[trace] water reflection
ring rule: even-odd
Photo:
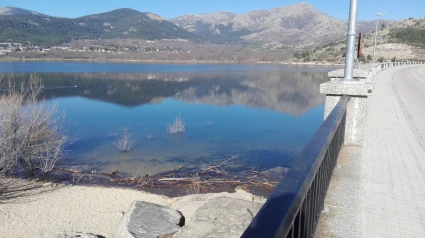
[[[43,79],[46,89],[43,96],[47,98],[55,98],[77,96],[108,102],[124,106],[137,106],[149,103],[157,103],[167,98],[174,98],[185,102],[198,103],[222,106],[237,104],[255,108],[265,108],[275,111],[298,115],[304,114],[307,110],[323,103],[324,98],[319,92],[319,85],[326,80],[326,72],[313,72],[291,71],[286,72],[276,71],[243,71],[231,74],[211,73],[181,72],[173,73],[168,72],[148,73],[42,73],[36,74]],[[29,78],[29,74],[10,74],[15,79]],[[78,86],[76,87],[58,88],[62,86]]]
[[[82,138],[69,148],[69,158],[62,161],[60,166],[86,170],[95,170],[107,172],[116,169],[129,173],[153,174],[183,165],[190,167],[199,168],[220,163],[236,154],[240,154],[240,159],[231,164],[226,171],[238,173],[246,169],[264,170],[277,167],[288,168],[320,125],[323,117],[323,97],[319,92],[319,85],[326,80],[326,70],[296,69],[277,70],[273,69],[253,70],[237,70],[229,71],[212,70],[203,72],[197,71],[118,73],[111,72],[105,73],[37,73],[43,80],[45,87],[42,97],[58,102],[59,109],[66,111],[67,119],[72,126],[70,132],[73,136]],[[133,135],[134,145],[130,153],[120,153],[112,144],[125,125]],[[180,113],[186,122],[186,133],[178,137],[170,136],[166,131],[166,124]],[[11,77],[18,86],[20,81],[29,78],[29,74],[11,73]]]

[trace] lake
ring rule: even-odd
[[[319,85],[327,80],[327,72],[335,69],[328,67],[299,67],[284,65],[242,65],[220,64],[172,65],[147,64],[99,63],[17,62],[9,63],[3,62],[0,66],[0,73],[4,79],[12,78],[17,81],[28,78],[31,73],[42,78],[45,88],[42,95],[51,103],[57,103],[59,110],[65,112],[70,136],[79,139],[67,148],[67,155],[58,166],[80,170],[110,172],[115,169],[130,175],[139,174],[154,174],[183,166],[187,168],[199,168],[219,164],[234,155],[240,156],[225,167],[227,173],[236,175],[247,170],[263,171],[275,168],[289,168],[313,135],[323,122],[324,98],[319,92]],[[113,143],[121,136],[124,126],[132,136],[133,145],[130,151],[126,153],[120,152]],[[186,124],[186,133],[179,135],[169,135],[166,125],[179,115]]]

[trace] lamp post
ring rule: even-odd
[[[346,58],[345,59],[344,80],[344,81],[348,82],[351,81],[355,81],[353,77],[354,65],[354,58],[356,39],[356,26],[357,22],[358,6],[358,0],[351,0],[350,3],[350,8],[348,25],[347,36]]]
[[[377,42],[378,28],[378,22],[379,16],[387,13],[388,12],[384,12],[380,13],[377,13],[376,24],[375,36],[374,41],[373,57],[373,64],[375,63],[375,59],[376,47]]]

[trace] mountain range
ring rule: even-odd
[[[246,45],[251,45],[281,47],[296,47],[314,46],[342,40],[346,35],[347,22],[334,18],[315,9],[308,3],[303,2],[297,4],[266,10],[253,11],[243,14],[238,14],[227,12],[218,12],[206,14],[186,15],[167,20],[155,14],[128,9],[119,9],[104,13],[85,16],[77,18],[66,18],[54,17],[28,10],[10,7],[0,8],[0,41],[21,42],[30,42],[38,44],[57,44],[82,39],[103,39],[124,38],[154,40],[159,39],[183,39],[191,41],[206,41],[218,43],[236,43]],[[368,33],[375,29],[375,21],[358,21],[358,31]]]
[[[72,19],[48,16],[40,13],[17,8],[6,7],[0,9],[0,42],[5,41],[22,43],[29,41],[34,44],[49,45],[56,45],[74,40],[87,39],[108,39],[117,38],[119,39],[126,38],[152,40],[161,39],[175,39],[179,38],[191,40],[201,40],[201,38],[190,32],[179,27],[159,16],[152,13],[144,13],[131,9],[119,9],[105,13],[90,15]]]

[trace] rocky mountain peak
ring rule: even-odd
[[[0,8],[0,15],[22,15],[29,14],[42,16],[46,16],[48,15],[42,14],[37,12],[15,7],[5,6]]]
[[[221,12],[215,13],[195,15],[186,15],[172,19],[170,21],[187,30],[200,36],[217,42],[258,44],[269,45],[274,45],[279,48],[294,47],[305,47],[323,44],[342,40],[345,36],[347,25],[346,21],[340,20],[325,14],[317,10],[310,3],[304,2],[299,3],[266,10],[259,10],[253,11],[243,14],[225,14]],[[359,21],[359,32],[369,32],[373,30],[374,24],[373,20],[369,22]]]

